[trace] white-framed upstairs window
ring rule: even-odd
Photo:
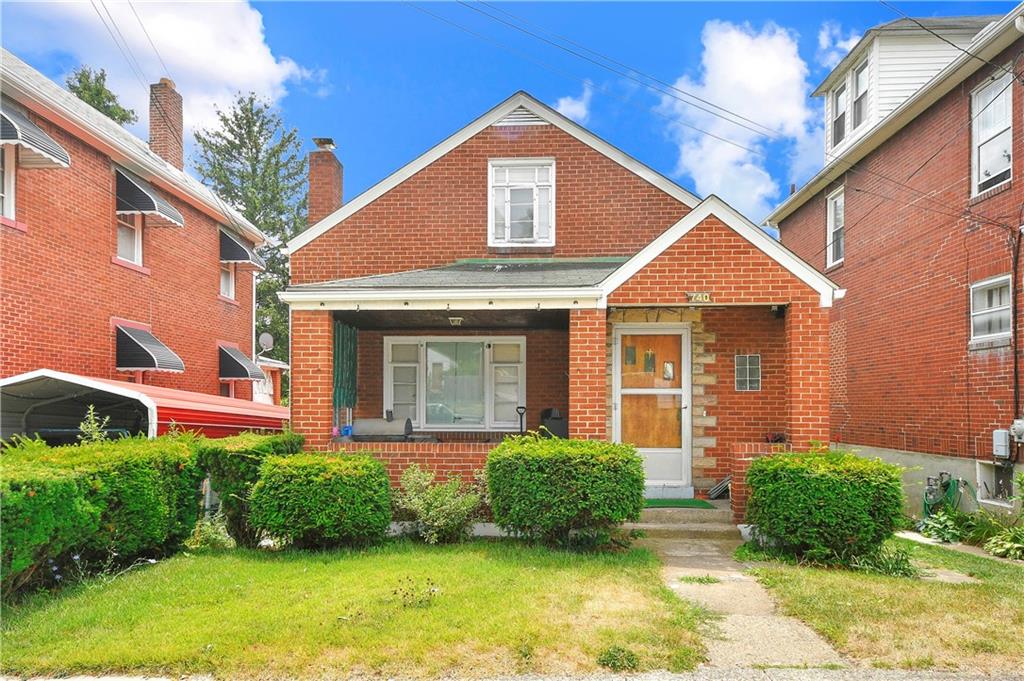
[[[828,195],[826,200],[827,216],[826,251],[826,266],[830,267],[843,262],[845,255],[845,188],[841,188]]]
[[[117,214],[117,256],[120,260],[140,266],[143,266],[143,216],[138,214]]]
[[[489,430],[512,431],[519,429],[518,407],[525,407],[526,391],[525,364],[526,342],[522,336],[394,336],[384,338],[384,416],[399,420],[410,419],[416,429],[441,431]]]
[[[845,139],[847,128],[848,92],[847,85],[844,83],[835,89],[832,94],[832,119],[831,123],[832,129],[832,147],[837,146]]]
[[[234,300],[235,296],[235,276],[236,272],[234,263],[221,263],[220,270],[220,296]]]
[[[489,162],[488,201],[488,245],[507,247],[549,247],[555,244],[555,161],[551,159],[494,159]]]
[[[852,129],[856,130],[867,120],[868,116],[869,66],[869,62],[865,61],[854,69],[852,77],[852,92],[853,96],[852,109]]]
[[[1006,73],[985,83],[974,90],[971,97],[972,133],[972,172],[973,180],[972,195],[980,194],[1011,179],[1012,171],[1012,112],[1013,78],[1008,65]]]
[[[15,204],[16,194],[15,190],[16,176],[16,145],[0,145],[0,215],[11,220],[16,219]]]
[[[971,340],[986,340],[1007,337],[1011,334],[1011,306],[1010,275],[1004,275],[973,283],[970,288]]]

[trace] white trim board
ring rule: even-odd
[[[286,254],[293,254],[344,220],[487,128],[500,122],[509,114],[519,108],[524,108],[570,135],[689,207],[693,208],[700,202],[699,198],[674,182],[554,110],[525,92],[520,91],[447,138],[304,231],[287,243]]]

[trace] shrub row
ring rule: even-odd
[[[213,488],[220,497],[221,508],[229,534],[240,546],[255,547],[259,542],[258,530],[249,523],[249,499],[252,488],[258,480],[261,465],[269,456],[288,456],[301,452],[304,441],[302,435],[287,432],[273,435],[259,435],[248,433],[220,439],[203,441],[199,447],[198,458],[199,466],[209,474]]]
[[[867,459],[843,452],[774,454],[756,459],[747,472],[749,495],[746,511],[747,521],[755,526],[762,541],[788,554],[814,561],[830,563],[845,563],[859,557],[876,553],[901,522],[903,505],[902,468],[876,459]]]
[[[177,547],[192,531],[199,511],[198,497],[202,475],[195,461],[196,440],[188,435],[151,440],[132,438],[53,448],[26,441],[4,450],[0,458],[0,568],[4,595],[10,595],[42,576],[40,568],[51,562],[58,563],[72,553],[85,558],[114,556],[119,561],[162,554]]]

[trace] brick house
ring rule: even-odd
[[[702,493],[730,472],[734,450],[763,449],[768,439],[785,438],[799,448],[828,435],[827,312],[841,290],[715,196],[698,198],[525,93],[517,93],[347,204],[341,205],[341,167],[327,143],[311,157],[310,228],[288,244],[292,284],[282,296],[292,307],[292,424],[316,450],[374,451],[387,460],[393,478],[410,462],[465,475],[481,467],[488,451],[507,433],[544,426],[576,438],[634,442],[644,456],[650,495],[683,497]],[[385,443],[371,433],[390,417],[398,432]],[[354,438],[337,436],[354,423]],[[402,434],[407,418],[413,433]]]
[[[265,240],[259,230],[183,170],[182,99],[167,78],[150,87],[150,141],[148,145],[5,50],[0,75],[2,94],[2,215],[0,219],[0,379],[4,380],[3,437],[25,428],[13,377],[40,370],[250,400],[251,382],[264,377],[253,361],[254,276],[261,264],[253,249]],[[60,390],[51,377],[46,400],[84,390],[81,385]],[[67,422],[77,424],[81,405],[67,401]],[[275,409],[278,426],[285,410]],[[33,418],[48,411],[33,407]]]
[[[1005,432],[1021,413],[1016,301],[1021,292],[1018,266],[1020,230],[1024,224],[1024,65],[1024,4],[1004,16],[938,18],[916,23],[904,20],[869,30],[815,93],[826,99],[826,164],[822,171],[780,205],[766,220],[779,227],[783,244],[850,291],[831,311],[831,438],[835,442],[909,466],[908,483],[949,471],[977,485],[981,498],[1006,495],[1016,449]],[[921,484],[908,484],[915,511],[920,509]]]

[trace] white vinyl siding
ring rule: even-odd
[[[1013,93],[1011,73],[1004,73],[1001,77],[988,81],[974,90],[971,96],[971,111],[972,121],[971,138],[972,160],[972,195],[976,195],[1009,181],[1012,175],[1012,101]]]
[[[121,260],[132,263],[139,266],[143,266],[143,216],[136,214],[117,214],[117,257]]]
[[[15,208],[16,157],[16,145],[1,145],[0,150],[0,216],[14,220],[16,215]]]
[[[932,35],[888,35],[882,34],[877,39],[878,102],[877,109],[878,119],[884,118],[923,86],[962,53],[957,49]],[[964,33],[943,32],[943,36],[965,49],[969,47],[972,35]]]
[[[526,407],[525,377],[526,341],[522,336],[493,337],[472,336],[396,336],[384,338],[384,416],[402,420],[409,418],[418,429],[439,431],[488,430],[510,431],[519,429],[518,407]]]
[[[1011,331],[1011,297],[1009,276],[1001,276],[972,284],[970,289],[971,329],[971,340],[985,340],[1009,336]]]
[[[550,159],[510,159],[490,161],[488,171],[488,245],[510,247],[549,247],[555,244],[555,162]]]
[[[830,267],[843,262],[845,255],[845,189],[841,188],[828,196],[826,200],[827,214],[826,253],[826,266]]]

